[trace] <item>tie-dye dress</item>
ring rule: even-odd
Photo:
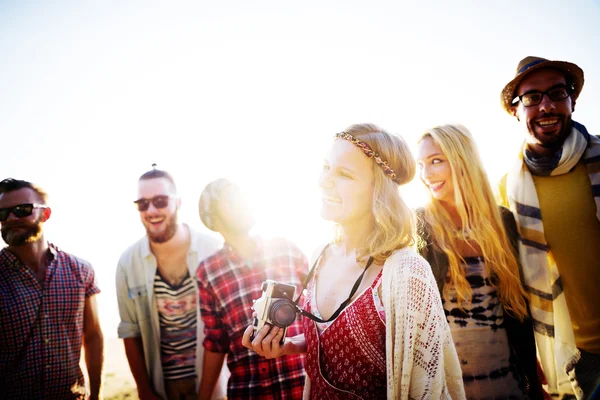
[[[489,273],[485,267],[485,262],[482,257],[465,257],[466,278],[472,289],[472,303],[464,305],[463,310],[458,307],[456,291],[453,286],[447,284],[443,294],[443,305],[462,368],[465,392],[468,399],[522,399],[526,397],[511,369],[510,358],[511,353],[508,338],[503,322],[503,309],[500,303],[495,286],[491,283]]]

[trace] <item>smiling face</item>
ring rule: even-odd
[[[177,214],[179,207],[179,200],[175,198],[175,193],[172,193],[172,184],[165,178],[141,179],[138,184],[138,199],[150,199],[158,195],[170,196],[167,207],[158,209],[150,202],[148,210],[140,212],[140,219],[146,230],[149,241],[157,243],[164,243],[173,237],[177,230],[178,221]]]
[[[435,142],[431,136],[427,136],[419,142],[418,149],[417,164],[420,170],[420,176],[421,180],[429,190],[431,194],[436,200],[445,202],[451,204],[455,204],[454,187],[451,165],[439,145]]]
[[[548,95],[544,95],[540,103],[533,106],[526,107],[519,101],[517,105],[512,107],[512,114],[518,118],[527,129],[528,133],[527,142],[530,150],[539,155],[552,154],[560,149],[571,129],[571,116],[576,102],[569,96],[562,100],[551,100]],[[544,68],[533,72],[524,78],[517,88],[515,93],[519,96],[533,92],[545,92],[555,87],[566,86],[567,82],[563,73],[555,69]]]
[[[366,156],[363,152],[352,143],[342,139],[334,140],[330,150],[325,159],[323,168],[319,182],[322,194],[321,211],[322,218],[344,225],[350,225],[368,221],[372,218],[374,182],[373,161]]]

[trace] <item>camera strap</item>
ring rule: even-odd
[[[321,252],[315,261],[303,285],[302,290],[294,303],[297,309],[297,312],[306,317],[314,321],[321,323],[326,323],[335,320],[344,309],[351,301],[359,287],[366,272],[372,264],[374,260],[372,256],[370,256],[362,272],[356,281],[348,297],[338,308],[328,320],[324,320],[301,308],[298,303],[303,293],[314,274],[317,266],[326,250],[329,248],[329,243]]]

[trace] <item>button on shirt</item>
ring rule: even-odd
[[[274,359],[267,359],[241,345],[244,331],[252,321],[252,301],[259,298],[262,293],[261,284],[268,279],[283,283],[296,285],[298,292],[307,273],[308,266],[305,256],[288,241],[278,239],[269,241],[258,240],[259,253],[251,260],[243,260],[228,243],[218,252],[201,263],[197,271],[201,316],[204,323],[205,338],[203,344],[206,350],[217,353],[227,353],[227,362],[231,375],[228,384],[227,399],[301,399],[304,381],[303,355],[290,355]],[[302,333],[301,321],[297,319],[289,328],[287,333],[288,337]]]
[[[91,264],[49,245],[52,258],[47,268],[44,286],[39,285],[33,272],[5,248],[0,251],[0,397],[8,399],[75,399],[84,398],[85,392],[84,377],[79,366],[83,330],[85,298],[100,293]]]

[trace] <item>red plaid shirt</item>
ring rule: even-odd
[[[231,374],[228,384],[227,399],[301,399],[304,382],[304,356],[287,356],[269,360],[246,348],[242,344],[243,331],[251,324],[253,300],[259,298],[262,293],[261,287],[263,282],[268,279],[297,286],[298,294],[308,269],[306,257],[291,243],[282,239],[266,241],[258,239],[259,250],[255,260],[242,260],[228,243],[219,251],[201,263],[196,271],[199,285],[199,301],[205,336],[203,344],[206,350],[218,353],[227,353],[227,364]],[[289,327],[287,335],[292,336],[302,333],[302,322],[298,319]]]
[[[89,264],[50,245],[53,258],[47,268],[43,290],[31,270],[24,265],[10,252],[5,248],[0,251],[0,397],[4,399],[72,399],[84,398],[85,386],[83,374],[79,367],[84,317],[84,304],[87,297],[100,292],[96,284],[94,272]],[[31,332],[31,339],[27,345],[27,340]],[[25,348],[24,357],[20,357]]]

